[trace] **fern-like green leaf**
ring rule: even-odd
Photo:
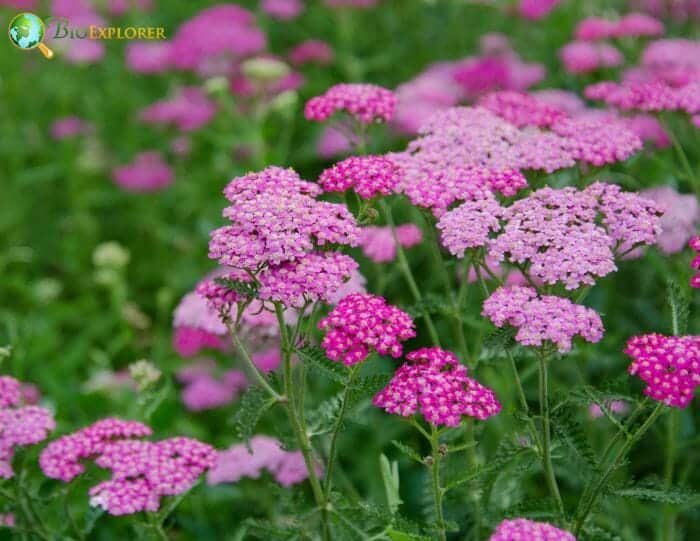
[[[302,361],[310,365],[328,378],[337,382],[343,385],[347,384],[348,376],[348,369],[341,363],[335,362],[327,358],[324,350],[317,346],[312,346],[308,345],[297,349],[297,353]]]
[[[631,498],[661,503],[678,504],[684,504],[698,497],[697,493],[678,487],[672,487],[668,489],[661,487],[630,486],[611,491],[613,495],[626,498]]]
[[[414,449],[407,445],[401,442],[396,440],[392,440],[391,443],[404,454],[413,460],[421,464],[424,464],[423,459]]]
[[[220,277],[215,279],[216,283],[228,289],[249,297],[256,298],[258,294],[257,288],[254,283],[238,280],[229,279],[229,278]]]
[[[239,437],[247,441],[253,435],[255,428],[263,414],[276,403],[275,399],[270,397],[261,389],[257,387],[250,387],[242,396],[239,407],[234,416],[233,421]]]
[[[341,410],[344,391],[320,403],[318,407],[307,414],[309,430],[312,436],[316,436],[328,433],[332,430],[336,423]]]

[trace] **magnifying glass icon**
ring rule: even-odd
[[[26,12],[19,14],[12,18],[9,25],[8,32],[10,40],[16,47],[24,50],[28,50],[38,48],[47,59],[51,59],[54,55],[53,51],[43,43],[45,28],[44,22],[36,14]]]

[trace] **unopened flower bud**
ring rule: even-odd
[[[141,360],[129,365],[129,372],[136,384],[139,391],[143,391],[149,388],[159,380],[161,376],[161,371],[156,368],[150,361],[145,360]]]
[[[289,73],[290,69],[288,65],[281,61],[270,58],[255,58],[244,61],[241,65],[241,70],[245,77],[256,83],[268,83],[277,81]]]

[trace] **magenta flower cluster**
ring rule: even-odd
[[[368,124],[378,121],[388,122],[393,116],[396,104],[396,96],[392,91],[373,84],[346,84],[334,85],[321,95],[313,98],[306,103],[304,113],[307,120],[321,122],[326,120],[337,112],[346,112],[360,122]]]
[[[9,376],[0,376],[0,478],[8,479],[14,476],[12,461],[16,447],[21,446],[35,445],[47,438],[49,432],[55,428],[55,423],[52,413],[43,407],[32,405],[25,405],[26,401],[21,382]]]
[[[666,336],[654,333],[646,335],[631,337],[624,352],[633,359],[628,369],[629,373],[640,377],[647,385],[644,392],[648,397],[672,407],[683,408],[687,407],[693,398],[695,388],[700,384],[700,336]]]
[[[287,452],[282,449],[279,441],[271,437],[257,434],[246,443],[235,444],[228,449],[217,453],[216,462],[207,475],[208,484],[213,485],[225,483],[234,483],[245,477],[258,479],[264,470],[270,472],[281,486],[288,487],[300,483],[306,479],[308,475],[303,456],[300,451]],[[316,472],[320,477],[322,470],[316,465]]]
[[[630,13],[625,15],[618,20],[614,21],[597,17],[590,17],[580,22],[577,26],[575,33],[577,39],[589,41],[595,41],[604,39],[630,37],[653,37],[662,35],[664,31],[664,27],[662,22],[648,15],[641,13]]]
[[[502,287],[493,292],[484,302],[482,315],[489,317],[496,326],[501,327],[507,324],[518,329],[515,340],[525,346],[542,346],[547,342],[552,342],[561,353],[571,351],[573,337],[578,335],[590,343],[598,342],[603,336],[603,325],[599,315],[594,310],[574,303],[567,299],[551,295],[540,296],[534,288],[519,286]]]
[[[700,271],[700,236],[695,236],[689,240],[689,247],[696,252],[696,254],[691,262],[691,268],[697,271]],[[691,279],[690,283],[691,287],[696,288],[700,288],[700,272],[697,272]]]
[[[320,176],[318,181],[325,192],[344,192],[352,188],[362,199],[371,199],[376,196],[392,194],[399,182],[402,172],[400,167],[390,159],[382,156],[352,156],[323,171]]]
[[[408,361],[396,371],[388,385],[374,397],[373,403],[389,413],[407,417],[419,413],[432,425],[458,426],[464,415],[482,420],[497,414],[502,407],[492,391],[467,375],[467,368],[461,364],[454,354],[437,347],[420,349],[405,356]]]
[[[92,459],[97,466],[111,471],[111,478],[92,487],[89,492],[91,505],[102,508],[112,515],[131,514],[142,511],[156,512],[160,506],[160,498],[180,494],[190,489],[201,474],[215,464],[215,449],[194,439],[179,437],[153,442],[134,439],[150,435],[152,429],[138,422],[107,418],[67,436],[62,437],[49,444],[40,454],[40,465],[46,476],[68,482],[86,471],[81,460]]]
[[[576,541],[576,537],[568,531],[562,530],[548,523],[542,522],[538,522],[522,518],[516,519],[507,519],[502,521],[489,539],[489,541]]]
[[[345,296],[317,326],[326,332],[321,344],[328,358],[335,361],[340,361],[349,366],[365,360],[373,352],[398,358],[403,354],[402,342],[416,336],[415,325],[410,316],[395,306],[387,304],[385,298],[365,293],[356,293]]]
[[[567,289],[575,289],[583,285],[592,285],[596,279],[616,270],[614,259],[616,249],[623,247],[627,249],[644,244],[653,245],[660,230],[659,221],[661,210],[655,203],[630,192],[623,192],[616,184],[594,183],[583,191],[570,187],[561,189],[543,188],[505,208],[503,215],[505,222],[503,233],[490,243],[489,253],[499,261],[507,260],[520,265],[529,264],[529,274],[546,284],[563,283]]]

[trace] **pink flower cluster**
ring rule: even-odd
[[[216,112],[216,104],[207,98],[198,87],[183,87],[175,98],[154,103],[143,110],[139,116],[141,121],[153,124],[174,124],[181,132],[188,132],[196,130],[209,122],[214,116]]]
[[[490,243],[489,253],[499,261],[506,259],[517,264],[529,264],[529,274],[536,279],[551,285],[561,281],[567,289],[575,289],[583,285],[593,285],[596,279],[616,270],[614,259],[616,247],[629,249],[638,244],[653,245],[660,230],[659,221],[661,209],[651,201],[632,193],[621,191],[618,185],[596,183],[581,191],[571,187],[560,189],[544,188],[504,209],[503,217],[505,221],[503,233]],[[601,224],[595,223],[600,218]]]
[[[388,195],[392,193],[400,181],[401,173],[400,167],[384,156],[352,156],[336,164],[322,172],[318,181],[325,192],[344,192],[352,188],[361,198],[368,199],[381,195]]]
[[[90,133],[92,130],[92,126],[80,118],[75,116],[69,116],[55,119],[50,128],[50,134],[53,139],[60,140]]]
[[[407,417],[420,412],[428,422],[434,425],[459,426],[463,415],[483,420],[497,414],[502,407],[492,391],[467,375],[467,368],[459,362],[455,355],[440,348],[421,348],[406,355],[409,362],[402,365],[395,373],[388,385],[374,397],[373,403],[389,413]]]
[[[395,306],[387,304],[385,298],[365,293],[354,293],[343,298],[326,317],[319,322],[318,327],[326,332],[321,344],[328,358],[335,361],[340,361],[349,366],[365,360],[373,352],[398,358],[403,354],[402,342],[416,336],[415,325],[410,316]]]
[[[55,423],[51,412],[42,407],[31,405],[25,405],[27,401],[24,396],[22,383],[9,376],[0,376],[0,478],[12,478],[14,474],[12,466],[12,459],[14,455],[15,447],[33,445],[38,443],[47,438],[49,432],[55,428]]]
[[[488,94],[478,102],[479,106],[483,107],[519,128],[525,126],[548,127],[568,116],[559,108],[551,105],[527,93],[514,91],[500,91]]]
[[[700,207],[697,198],[694,194],[680,194],[672,186],[661,186],[647,189],[640,191],[641,196],[657,203],[664,213],[659,222],[661,231],[658,236],[657,244],[661,251],[667,254],[679,253],[684,248],[689,240],[696,233],[696,225],[700,216]]]
[[[105,26],[106,22],[89,0],[50,0],[50,14],[52,18],[47,24],[45,35],[48,46],[60,53],[60,57],[73,64],[90,64],[98,62],[105,56],[105,46],[103,40],[83,39],[67,39],[59,37],[53,38],[61,35],[58,31],[59,19],[68,19],[72,28],[87,28],[92,25]]]
[[[338,84],[330,88],[322,95],[312,98],[306,103],[304,113],[308,120],[320,122],[325,121],[337,112],[346,112],[362,123],[369,124],[378,121],[389,121],[393,116],[396,103],[396,96],[392,91],[373,84]]]
[[[242,391],[248,387],[248,382],[244,373],[238,370],[230,370],[223,373],[221,378],[217,378],[210,367],[206,365],[201,365],[195,367],[183,369],[178,372],[178,380],[184,385],[181,395],[182,401],[188,410],[197,412],[220,407],[228,404],[234,401]]]
[[[647,384],[644,393],[651,398],[673,407],[686,408],[692,400],[695,388],[700,384],[700,336],[665,336],[656,333],[646,335],[631,337],[624,352],[633,359],[628,369],[629,373],[638,376]]]
[[[625,160],[642,148],[643,144],[639,137],[621,123],[604,121],[579,117],[570,119],[565,119],[552,126],[552,131],[566,140],[566,148],[574,159],[599,167]]]
[[[593,343],[598,342],[603,336],[603,326],[599,315],[592,309],[576,304],[565,298],[549,295],[539,296],[536,290],[530,287],[513,286],[508,288],[502,287],[493,292],[484,302],[482,314],[487,317],[499,328],[506,324],[517,328],[516,341],[525,346],[542,346],[546,340],[555,344],[560,352],[571,351],[573,337],[579,335],[587,341]]]
[[[86,470],[81,460],[91,459],[101,468],[111,470],[111,478],[92,487],[89,492],[91,505],[101,507],[113,515],[131,514],[142,511],[156,512],[160,507],[160,497],[177,495],[190,489],[200,475],[215,464],[215,449],[194,439],[179,437],[153,442],[134,439],[151,435],[151,428],[137,422],[107,418],[51,443],[42,451],[39,461],[43,472],[49,477],[69,482]]]
[[[134,192],[150,192],[162,189],[170,185],[174,180],[174,175],[173,171],[159,152],[151,151],[139,153],[130,164],[117,167],[112,172],[112,177],[115,183],[127,191]]]
[[[307,40],[294,47],[289,53],[289,58],[292,63],[298,65],[313,63],[321,65],[326,65],[332,62],[334,54],[330,46],[326,42],[319,40]]]
[[[304,11],[304,3],[300,0],[261,0],[260,5],[261,8],[266,14],[275,19],[284,20],[291,20],[296,18]]]
[[[635,37],[654,37],[662,35],[664,31],[664,27],[662,22],[648,15],[641,13],[628,13],[618,20],[614,21],[597,17],[592,17],[585,19],[579,23],[575,31],[575,35],[578,40],[593,41],[612,38]]]
[[[621,52],[612,45],[605,43],[593,43],[585,41],[575,41],[564,46],[559,52],[560,58],[567,72],[574,74],[582,74],[589,73],[602,68],[608,68],[620,66],[624,62],[624,58]]]
[[[300,451],[289,452],[282,450],[280,442],[273,438],[261,435],[257,435],[251,438],[247,445],[243,443],[234,445],[227,450],[218,452],[215,465],[209,470],[207,478],[208,484],[213,485],[225,483],[234,483],[245,477],[258,479],[264,470],[271,473],[280,485],[287,487],[300,483],[306,479],[308,475],[303,456]],[[322,470],[317,466],[316,471],[317,475],[322,475]]]
[[[451,254],[462,259],[467,249],[485,246],[488,242],[491,233],[500,231],[500,218],[503,214],[504,210],[491,194],[485,197],[466,202],[442,215],[436,226],[441,232],[441,241]]]
[[[359,242],[365,256],[377,263],[384,263],[394,261],[397,253],[397,242],[404,248],[409,248],[418,245],[422,240],[422,232],[420,228],[413,223],[399,225],[395,229],[396,240],[390,226],[366,226],[361,228],[360,238]]]
[[[689,244],[690,248],[696,252],[700,252],[700,236],[696,236],[690,239]],[[697,271],[700,271],[700,253],[697,253],[693,259],[691,263],[691,268]],[[696,288],[700,288],[700,272],[697,272],[691,279],[690,283],[691,287]]]
[[[489,541],[576,541],[576,537],[568,531],[562,530],[548,523],[531,521],[527,519],[520,518],[503,520],[489,539]]]

